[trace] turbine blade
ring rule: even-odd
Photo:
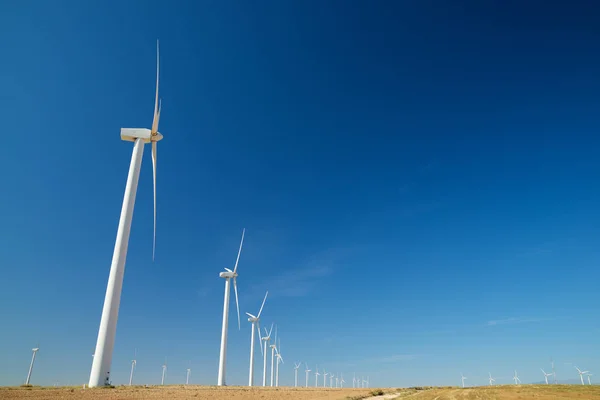
[[[240,244],[236,261],[235,266],[233,272],[236,272],[237,270],[239,260],[241,252],[244,239],[245,232],[245,228],[244,227]]]
[[[261,355],[263,355],[263,348],[261,341],[261,334],[259,321],[257,321],[256,324],[257,324],[257,328],[259,340],[259,346],[261,351]]]
[[[268,295],[268,290],[266,293],[260,309],[258,315],[258,317],[259,319],[261,314],[265,303]]]
[[[270,330],[268,334],[268,337],[270,337],[273,329],[274,324],[272,323]],[[266,331],[266,328],[265,329]]]
[[[157,142],[152,140],[152,155],[153,177],[153,189],[154,211],[154,218],[153,239],[153,243],[152,260],[154,261],[155,257],[156,237],[156,211],[157,207],[156,198],[156,178],[157,156]]]
[[[154,116],[152,126],[152,134],[156,134],[158,130],[159,119],[160,117],[159,94],[159,42],[157,39],[157,58],[156,81],[156,88],[155,99]]]
[[[238,320],[238,326],[239,330],[241,330],[240,315],[238,298],[238,294],[237,287],[236,279],[234,276],[233,280],[234,288],[236,303],[237,312]]]
[[[223,268],[228,272],[234,272],[232,270],[228,268]]]
[[[257,318],[255,316],[247,312],[246,313],[247,315],[253,318]]]

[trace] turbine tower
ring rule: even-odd
[[[514,374],[513,380],[515,381],[515,385],[517,385],[521,383],[520,379],[518,377],[517,372],[515,369]]]
[[[162,374],[161,385],[164,385],[166,371],[167,369],[167,362],[165,358],[165,364],[162,365]]]
[[[309,373],[310,372],[312,371],[309,369],[307,363],[306,365],[306,370],[305,368],[306,378],[305,387],[308,387]]]
[[[464,384],[465,379],[467,379],[462,373],[461,371],[461,380],[463,389],[465,386],[465,382]]]
[[[231,281],[233,278],[233,283],[235,295],[238,318],[238,328],[241,329],[239,309],[237,286],[237,269],[243,243],[245,233],[245,229],[243,229],[242,236],[234,269],[233,271],[225,267],[225,272],[221,272],[219,276],[225,279],[225,288],[223,314],[222,330],[220,352],[218,378],[217,386],[221,386],[226,385],[225,373],[226,363],[227,341],[228,320],[229,310],[229,304]]]
[[[554,380],[554,384],[557,384],[556,373],[555,371],[553,359],[551,357],[552,374],[553,372]]]
[[[356,376],[354,372],[353,379],[353,388],[355,388],[356,382]]]
[[[189,380],[191,369],[189,368],[187,369],[186,380],[186,385],[190,384],[189,383]]]
[[[275,370],[274,365],[276,346],[276,344],[272,344],[271,346],[270,344],[271,352],[271,369],[270,386],[273,387],[274,385],[274,372]],[[276,343],[277,337],[277,325],[275,328],[275,338],[274,342]]]
[[[326,381],[328,373],[323,369],[324,382],[323,385],[324,389],[326,386]]]
[[[279,347],[277,348],[276,349],[277,364],[276,365],[276,385],[278,388],[279,384],[279,364],[280,362],[283,363],[283,359],[280,352],[280,347],[281,347],[280,342],[280,338],[279,340]]]
[[[343,388],[343,383],[345,383],[345,380],[343,378],[343,374],[341,374],[340,379],[340,387]]]
[[[584,385],[584,382],[583,375],[589,373],[589,371],[582,371],[577,367],[575,367],[577,370],[579,374],[581,380],[581,384]]]
[[[137,350],[134,350],[134,358],[131,363],[132,363],[131,368],[129,383],[129,386],[132,386],[132,381],[135,367],[136,367],[137,362],[136,360]]]
[[[548,376],[552,376],[554,374],[550,373],[544,373],[546,372],[542,369],[540,370],[543,372],[545,380],[545,382],[548,386],[549,382],[548,381]]]
[[[267,386],[266,385],[267,373],[267,354],[268,344],[270,340],[270,336],[273,328],[273,323],[270,330],[270,331],[267,332],[266,328],[264,328],[265,330],[266,336],[261,338],[261,340],[265,342],[264,344],[263,361],[263,387]]]
[[[492,386],[493,386],[493,384],[495,381],[494,377],[493,379],[490,372],[489,374],[489,385]]]
[[[89,381],[89,387],[106,386],[110,384],[110,373],[123,280],[124,272],[133,213],[144,148],[145,143],[151,143],[152,147],[154,210],[153,261],[155,252],[156,236],[156,180],[157,144],[163,137],[158,131],[161,108],[161,104],[159,100],[159,46],[157,42],[156,92],[155,96],[154,115],[151,129],[141,128],[121,128],[121,140],[134,142],[133,149],[118,228],[99,329],[94,358]]]
[[[336,386],[336,388],[338,388],[339,378],[337,375],[335,378]]]
[[[333,373],[328,374],[330,375],[330,388],[333,388],[333,381],[334,377]]]
[[[320,376],[321,375],[318,370],[318,365],[316,366],[315,377],[315,387],[318,387],[318,376]]]
[[[298,370],[301,365],[301,363],[294,363],[294,367],[295,381],[295,385],[293,386],[297,387],[298,383]]]
[[[32,373],[33,367],[37,352],[39,351],[39,347],[37,347],[32,349],[33,354],[28,373],[25,385],[29,385]]]
[[[591,381],[590,376],[594,375],[590,373],[588,373],[587,376],[588,380],[588,384],[591,385]]]
[[[248,321],[252,323],[251,339],[250,354],[249,381],[249,386],[253,386],[254,378],[254,353],[255,331],[255,326],[258,332],[259,338],[261,338],[260,325],[259,320],[266,300],[268,295],[268,291],[267,291],[258,314],[259,315],[255,316],[247,312],[245,313],[249,316]],[[262,344],[260,344],[261,355],[263,353]],[[264,382],[264,376],[263,379]]]

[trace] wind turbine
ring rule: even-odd
[[[316,366],[315,377],[315,387],[318,387],[318,376],[320,376],[321,375],[318,370],[318,365]]]
[[[37,352],[39,351],[39,347],[37,347],[32,349],[33,354],[28,373],[25,385],[29,385],[30,384],[30,380],[32,373],[33,367]]]
[[[301,363],[294,363],[294,367],[295,381],[295,387],[297,387],[298,379],[298,370],[301,365]]]
[[[333,384],[334,374],[332,373],[328,374],[330,375],[330,388],[333,388]]]
[[[190,384],[189,383],[189,379],[191,370],[189,367],[187,370],[186,381],[186,385]]]
[[[280,362],[283,363],[283,359],[280,352],[280,346],[281,348],[280,342],[280,338],[279,341],[279,346],[276,350],[277,363],[276,364],[276,385],[278,388],[279,379],[278,381],[279,375],[279,364]]]
[[[311,372],[310,368],[309,370],[307,363],[306,365],[306,369],[305,370],[306,376],[306,380],[305,387],[308,387],[309,372]]]
[[[165,358],[165,364],[163,364],[162,369],[162,376],[161,385],[164,385],[166,371],[167,369],[167,362]]]
[[[340,385],[341,388],[343,388],[343,383],[345,383],[345,380],[343,378],[343,374],[341,374]]]
[[[230,284],[232,278],[234,288],[236,303],[238,318],[238,328],[241,329],[239,309],[237,286],[237,269],[243,243],[245,232],[245,228],[243,231],[236,261],[233,271],[225,267],[226,272],[222,272],[218,275],[225,280],[225,290],[224,299],[223,316],[219,363],[218,380],[217,385],[221,386],[225,385],[225,374],[226,363],[227,341],[228,319],[229,312]]]
[[[276,344],[272,344],[271,346],[270,344],[271,352],[271,369],[270,386],[273,387],[274,385],[274,372],[275,370],[274,365],[276,346]],[[275,338],[274,342],[276,343],[277,337],[277,325],[275,328]],[[270,338],[270,333],[269,336]]]
[[[130,375],[129,386],[132,386],[132,381],[135,367],[137,363],[136,359],[137,351],[138,350],[134,350],[134,358],[132,361],[132,363]]]
[[[577,367],[575,367],[577,370],[579,374],[581,380],[581,384],[584,385],[583,375],[589,373],[589,371],[582,371]]]
[[[163,137],[158,131],[161,108],[161,103],[159,99],[159,45],[157,40],[156,92],[155,96],[154,115],[151,129],[141,128],[121,128],[121,139],[125,141],[133,141],[134,145],[128,175],[113,255],[102,313],[93,363],[88,387],[106,386],[110,384],[110,373],[123,280],[126,259],[132,219],[144,147],[145,143],[151,143],[152,148],[154,211],[153,260],[155,252],[156,236],[156,182],[157,144]]]
[[[588,380],[588,384],[591,385],[591,381],[590,376],[594,375],[590,373],[588,373],[587,376]]]
[[[323,369],[324,382],[323,386],[325,389],[326,385],[326,381],[328,373]]]
[[[495,382],[495,381],[494,377],[493,379],[490,372],[489,374],[489,385],[492,386],[493,386],[493,382]]]
[[[461,380],[463,389],[465,386],[465,382],[464,384],[465,379],[467,379],[467,377],[465,377],[462,373],[461,371]]]
[[[335,378],[336,386],[334,387],[338,388],[339,378],[337,375]]]
[[[259,320],[266,300],[268,295],[268,291],[267,291],[258,314],[259,315],[255,316],[247,312],[245,313],[249,316],[248,321],[252,323],[251,339],[250,356],[249,379],[249,386],[253,386],[254,376],[254,353],[255,331],[255,327],[257,328],[260,340],[261,334]],[[262,344],[260,344],[261,354],[263,354]]]
[[[552,376],[554,374],[552,373],[544,373],[546,372],[542,369],[540,370],[543,372],[545,379],[546,384],[549,384],[548,380],[548,376]]]
[[[519,378],[518,377],[516,369],[514,372],[515,372],[513,379],[515,381],[515,385],[520,384],[521,382]]]
[[[556,373],[554,367],[554,363],[552,358],[551,357],[552,372],[554,376],[554,384],[557,384]]]
[[[353,382],[352,380],[353,384],[353,388],[355,388],[356,382],[356,376],[354,372],[353,378]]]
[[[263,359],[263,387],[267,386],[266,385],[267,369],[267,354],[268,342],[270,341],[270,337],[273,327],[273,323],[272,325],[270,331],[267,332],[266,328],[264,328],[265,330],[266,336],[261,338],[261,340],[265,342],[264,346]]]

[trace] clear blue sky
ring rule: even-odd
[[[24,382],[33,346],[41,345],[32,383],[45,385],[88,382],[132,146],[119,138],[120,127],[149,127],[152,119],[156,38],[161,40],[162,141],[159,147],[157,256],[152,264],[152,211],[151,160],[148,148],[143,162],[127,262],[112,373],[114,383],[126,383],[134,348],[138,348],[136,382],[159,383],[164,356],[168,356],[168,383],[183,383],[190,364],[193,383],[216,383],[224,281],[218,272],[233,265],[242,228],[248,229],[239,268],[240,311],[257,312],[265,289],[271,290],[263,316],[264,325],[279,323],[284,361],[280,383],[292,384],[294,360],[342,373],[350,383],[353,371],[371,377],[372,386],[460,384],[460,371],[469,377],[468,384],[485,384],[488,371],[507,384],[515,368],[524,382],[538,381],[553,355],[559,379],[577,378],[571,363],[600,374],[598,335],[600,210],[600,31],[592,2],[470,1],[457,5],[433,1],[309,1],[125,1],[4,2],[0,7],[0,106],[2,117],[0,223],[0,316],[0,385]],[[243,320],[240,332],[231,318],[227,382],[246,384],[251,324]]]

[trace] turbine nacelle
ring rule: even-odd
[[[228,278],[235,278],[239,275],[237,273],[232,271],[228,269],[225,270],[227,271],[219,273],[219,277],[227,279]]]
[[[157,142],[163,139],[163,135],[158,132],[153,135],[151,129],[143,128],[121,128],[121,140],[135,142],[136,139],[141,139],[145,143]]]

